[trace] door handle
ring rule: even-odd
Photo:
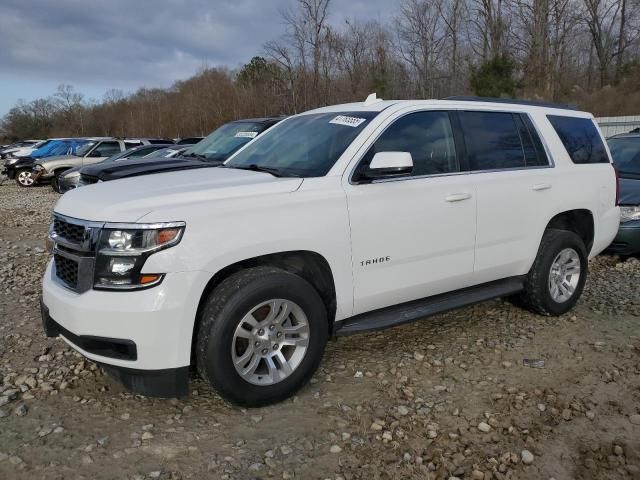
[[[450,194],[445,197],[445,201],[450,202],[457,202],[469,199],[473,196],[469,193],[464,192],[466,193],[458,193]]]
[[[552,184],[542,183],[541,184],[537,184],[532,187],[534,191],[540,191],[547,190],[552,188]]]

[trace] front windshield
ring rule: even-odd
[[[80,147],[76,150],[76,155],[81,157],[87,154],[92,147],[94,146],[96,142],[89,142],[84,145]]]
[[[171,154],[176,152],[176,148],[162,148],[164,149],[159,149],[147,154],[142,157],[144,158],[156,158],[165,157]]]
[[[323,176],[327,173],[350,144],[378,112],[333,112],[331,113],[309,114],[290,118],[270,131],[233,157],[224,165],[228,167],[252,169],[272,169],[280,175],[311,177]]]
[[[609,139],[608,143],[615,166],[621,175],[627,174],[640,175],[640,137],[630,137],[628,138],[617,138]]]
[[[220,127],[205,138],[185,151],[182,156],[192,156],[212,161],[223,161],[259,134],[263,127],[263,123],[251,122],[231,122]]]

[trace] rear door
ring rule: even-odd
[[[476,201],[474,188],[468,176],[460,173],[459,156],[450,114],[446,111],[414,111],[405,114],[388,125],[381,127],[376,140],[369,146],[345,184],[351,228],[354,293],[354,314],[360,313],[465,287],[471,282],[474,259]],[[364,174],[372,174],[367,168],[375,153],[386,151],[410,152],[414,165],[413,172],[402,177],[367,179]]]
[[[537,252],[542,233],[553,213],[556,202],[554,175],[544,147],[530,117],[526,113],[498,111],[466,110],[458,113],[466,150],[465,167],[469,172],[477,192],[477,228],[473,284],[477,284],[526,273]]]

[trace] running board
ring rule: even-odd
[[[510,295],[520,292],[524,287],[525,276],[518,276],[466,288],[405,303],[360,314],[340,322],[336,324],[335,335],[342,336],[379,330],[397,326],[447,311],[474,304],[498,297]]]

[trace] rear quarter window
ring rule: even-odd
[[[578,164],[610,163],[603,141],[596,127],[591,119],[564,116],[548,115],[547,117],[563,144],[573,163]]]

